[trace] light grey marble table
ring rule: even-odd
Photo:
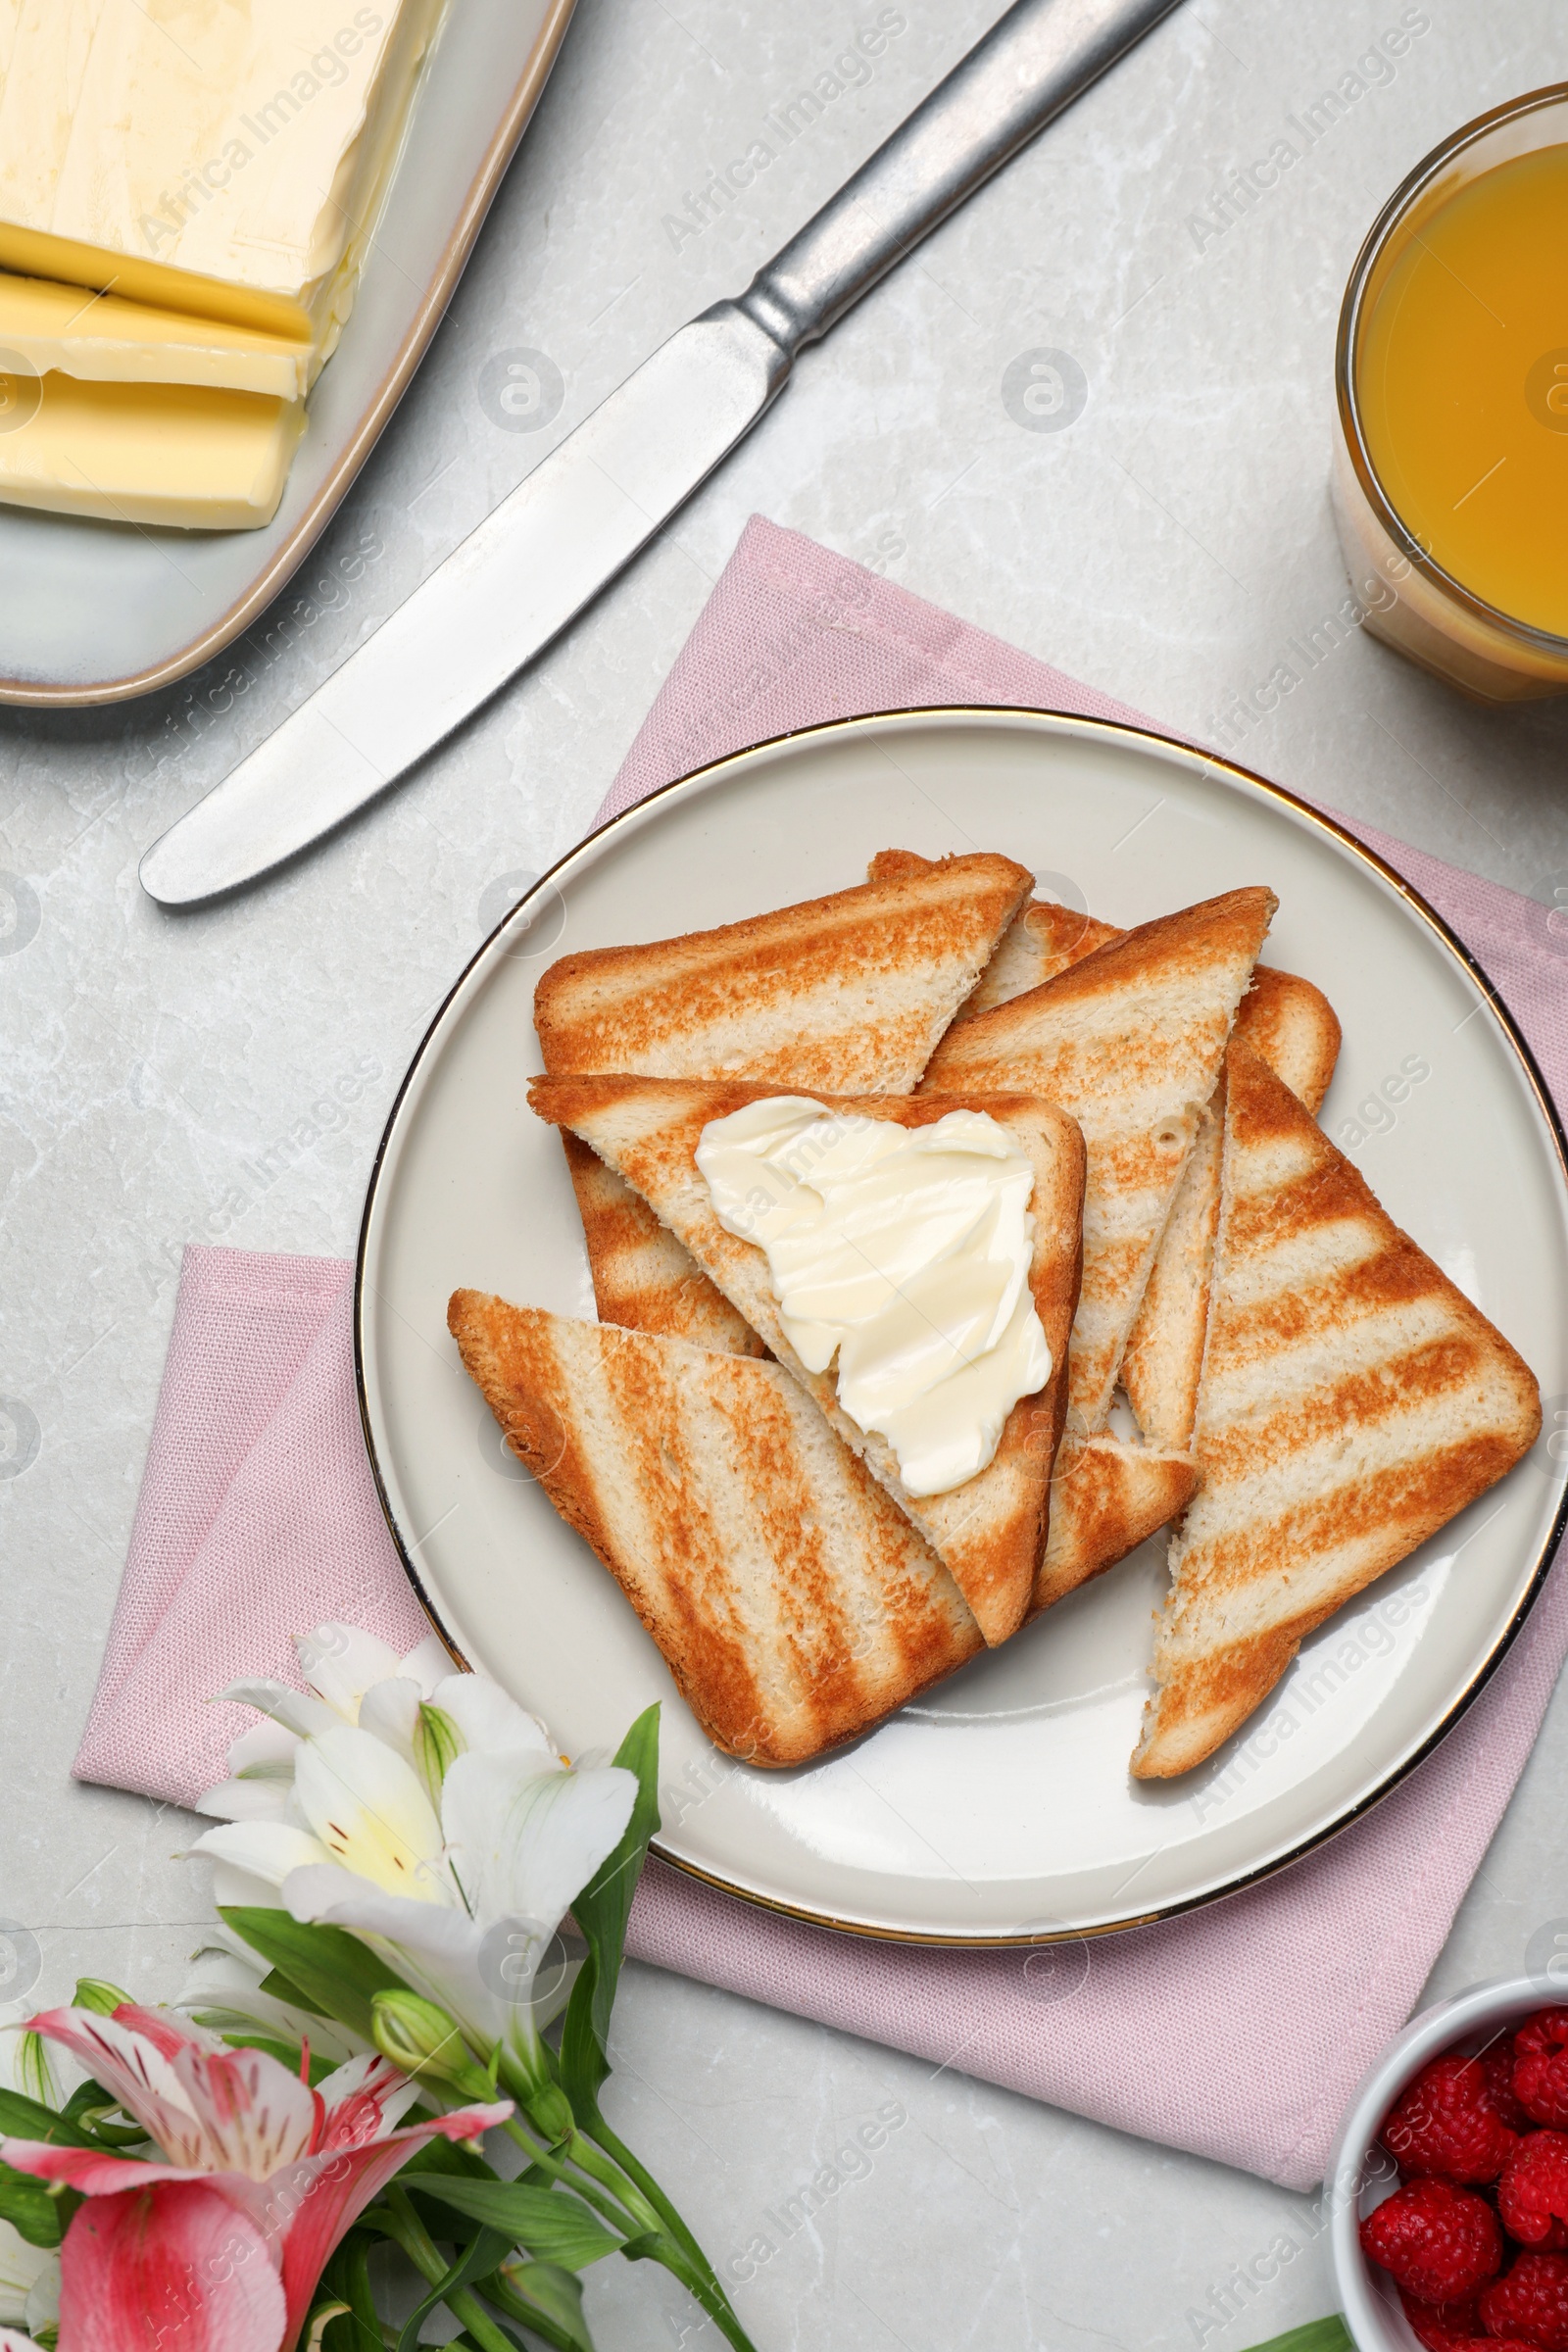
[[[207,1905],[199,1869],[171,1860],[185,1819],[66,1778],[118,1588],[185,1241],[347,1253],[385,1108],[431,1010],[519,878],[548,866],[583,830],[751,511],[800,528],[1182,729],[1202,733],[1345,594],[1326,500],[1334,320],[1353,252],[1386,192],[1452,125],[1562,69],[1547,0],[1193,0],[803,362],[795,385],[730,466],[556,650],[395,797],[297,869],[220,909],[170,919],[137,887],[139,852],[310,688],[564,432],[683,318],[743,282],[996,16],[995,0],[583,0],[552,84],[425,368],[333,531],[266,626],[187,687],[121,711],[0,716],[0,1180],[4,1243],[0,1523],[4,1583],[0,1912],[36,1931],[46,1997],[86,1970],[171,1991]],[[737,2251],[868,2111],[894,2101],[907,2114],[873,2167],[736,2293],[760,2347],[1236,2352],[1329,2307],[1310,2201],[655,1972],[633,1969],[620,2005],[622,2115],[717,2257]],[[1547,903],[1568,878],[1568,705],[1483,713],[1356,634],[1326,658],[1250,736],[1244,757],[1288,784]],[[1516,1967],[1532,1928],[1568,1908],[1562,1827],[1568,1708],[1560,1699],[1433,1979],[1436,1992]],[[727,210],[692,212],[703,184],[880,17],[886,49]],[[699,2340],[662,2274],[602,2268],[588,2289],[604,2352]],[[1088,386],[1082,415],[1053,434],[1021,428],[1003,392],[1008,362],[1041,346],[1072,355]],[[564,384],[560,411],[532,434],[513,429],[493,386],[514,352],[547,353]],[[1227,225],[1216,197],[1332,90],[1307,152]],[[367,1091],[314,1143],[310,1106],[357,1070]],[[1376,38],[1413,31],[1397,67],[1356,69]],[[1266,2284],[1246,2270],[1283,2235],[1299,2249]]]

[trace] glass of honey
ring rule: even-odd
[[[1341,314],[1336,368],[1339,421],[1333,497],[1342,544],[1373,634],[1477,699],[1501,703],[1568,692],[1568,83],[1514,99],[1461,129],[1426,158],[1390,199],[1368,236],[1350,277]]]

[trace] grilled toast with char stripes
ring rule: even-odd
[[[838,1405],[835,1375],[808,1373],[783,1331],[763,1250],[721,1226],[695,1157],[705,1125],[779,1090],[766,1085],[609,1076],[545,1076],[531,1084],[529,1102],[540,1116],[574,1133],[638,1192],[776,1357],[808,1391],[845,1443],[861,1457],[945,1560],[990,1643],[1004,1641],[1028,1613],[1045,1540],[1051,1477],[1065,1409],[1069,1335],[1078,1293],[1084,1168],[1083,1143],[1075,1123],[1054,1105],[1016,1095],[961,1098],[963,1106],[988,1111],[1034,1167],[1032,1293],[1054,1366],[1045,1389],[1012,1407],[992,1462],[974,1478],[946,1494],[911,1498],[904,1490],[893,1451],[882,1438],[862,1432]],[[933,1097],[836,1097],[812,1092],[823,1107],[916,1127],[933,1124],[960,1102]]]
[[[698,1722],[720,1748],[755,1765],[793,1766],[855,1738],[983,1648],[980,1631],[945,1566],[782,1368],[659,1337],[571,1320],[469,1291],[456,1292],[447,1318],[462,1356],[518,1458],[617,1581],[663,1655]]]
[[[1177,1190],[1124,1353],[1120,1378],[1144,1438],[1156,1447],[1180,1450],[1190,1444],[1203,1342],[1219,1194],[1220,1124],[1217,1109],[1207,1108]],[[1341,1040],[1340,1024],[1323,993],[1304,978],[1259,963],[1238,1009],[1233,1033],[1258,1053],[1316,1114],[1333,1076]],[[1086,913],[1054,902],[1035,901],[1018,913],[955,1024],[1043,984],[1126,933]],[[883,852],[871,863],[872,876],[917,871],[923,862],[914,853]]]
[[[568,1129],[562,1129],[562,1138],[582,1223],[600,1322],[676,1337],[719,1352],[759,1356],[767,1353],[763,1342],[697,1264],[682,1243],[665,1227],[639,1194]]]
[[[967,998],[1033,884],[1027,869],[1001,856],[977,852],[707,931],[639,946],[598,949],[565,956],[544,973],[535,992],[535,1018],[546,1067],[552,1073],[617,1072],[711,1079],[742,1076],[813,1092],[908,1094],[954,1014]]]
[[[1087,1439],[1065,1436],[1058,1450],[1052,1483],[1047,1545],[1037,1572],[1031,1617],[1119,1561],[1187,1507],[1197,1485],[1197,1465],[1185,1451],[1128,1443],[1108,1431]]]
[[[1177,1186],[1219,1073],[1230,1032],[1277,902],[1271,890],[1241,889],[1139,927],[1102,945],[1042,985],[950,1028],[927,1067],[919,1094],[1020,1091],[1056,1102],[1079,1122],[1088,1149],[1082,1288],[1069,1357],[1069,1424],[1076,1436],[1096,1435],[1105,1427],[1126,1346]]]
[[[1542,1424],[1538,1384],[1513,1348],[1383,1209],[1360,1174],[1322,1134],[1300,1100],[1245,1045],[1234,1045],[1227,1059],[1220,1226],[1194,1446],[1202,1482],[1170,1549],[1171,1584],[1151,1668],[1155,1685],[1132,1768],[1137,1778],[1171,1778],[1204,1761],[1254,1711],[1285,1673],[1307,1634],[1505,1475],[1533,1444]]]
[[[547,1071],[638,1071],[713,1080],[737,1073],[773,1078],[782,1088],[834,1086],[896,1094],[910,1092],[941,1030],[970,991],[1032,883],[1026,870],[1004,858],[982,854],[940,861],[917,859],[904,872],[715,930],[637,947],[569,956],[549,968],[536,989],[535,1017]],[[747,1353],[759,1345],[713,1285],[633,1193],[605,1169],[596,1177],[567,1150],[601,1318]]]

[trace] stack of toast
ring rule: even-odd
[[[1171,1524],[1171,1589],[1153,1642],[1151,1698],[1131,1771],[1143,1779],[1180,1775],[1212,1754],[1274,1688],[1305,1635],[1513,1466],[1538,1434],[1539,1391],[1515,1350],[1395,1224],[1315,1123],[1340,1049],[1339,1022],[1318,988],[1257,960],[1277,903],[1266,888],[1241,889],[1125,931],[1034,898],[1031,872],[1000,854],[926,858],[888,850],[858,887],[702,934],[564,956],[539,981],[534,1013],[545,1065],[529,1102],[563,1133],[600,1312],[595,1325],[460,1290],[448,1315],[457,1346],[519,1458],[612,1573],[660,1646],[695,1714],[719,1746],[755,1764],[796,1765],[855,1737]],[[988,1113],[1033,1168],[1031,1292],[1052,1359],[1046,1386],[1012,1406],[990,1463],[947,1494],[910,1495],[891,1447],[841,1409],[834,1371],[809,1371],[790,1345],[761,1248],[721,1224],[696,1159],[705,1126],[758,1101],[786,1095],[915,1129],[959,1108]]]

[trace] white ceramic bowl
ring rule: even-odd
[[[1392,2278],[1363,2257],[1358,2238],[1359,2222],[1394,2191],[1397,2178],[1392,2159],[1374,2143],[1382,2122],[1405,2084],[1432,2059],[1453,2048],[1474,2054],[1544,2007],[1568,2001],[1568,1986],[1543,1970],[1537,1974],[1484,1984],[1416,2017],[1386,2048],[1362,2082],[1343,2123],[1326,2175],[1326,2193],[1330,2200],[1330,2248],[1341,2310],[1359,2352],[1420,2352],[1419,2341],[1404,2318]]]

